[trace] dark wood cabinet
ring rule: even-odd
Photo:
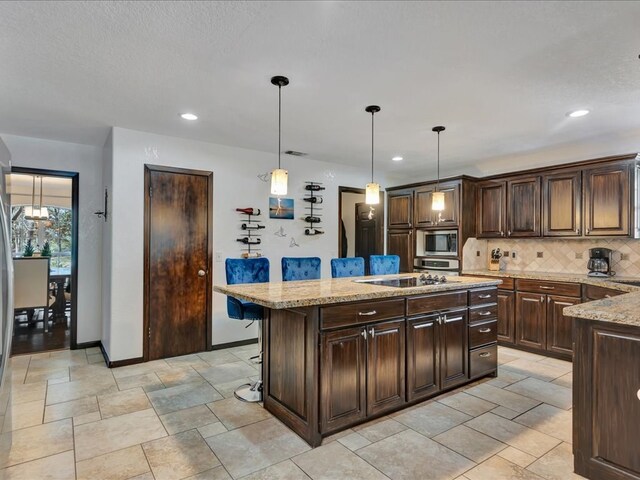
[[[546,295],[526,292],[516,292],[516,344],[535,349],[544,350],[546,346]]]
[[[405,323],[403,319],[398,321],[387,322],[370,326],[368,330],[367,349],[367,415],[374,415],[401,406],[405,401]]]
[[[626,236],[630,234],[630,167],[628,163],[621,162],[616,164],[597,167],[584,170],[584,200],[585,236]]]
[[[506,182],[502,181],[491,181],[478,183],[477,192],[477,238],[492,238],[505,236],[506,230]]]
[[[468,378],[468,329],[467,314],[465,310],[445,313],[442,318],[440,340],[440,360],[441,388],[446,389],[465,382]]]
[[[437,190],[444,193],[445,203],[445,209],[441,211],[436,211],[432,210],[432,195],[436,188],[436,184],[430,184],[423,187],[416,188],[414,197],[415,205],[414,217],[415,219],[415,226],[424,228],[435,227],[439,228],[446,227],[457,227],[459,223],[460,195],[460,186],[459,182],[444,182],[438,186]]]
[[[585,284],[582,288],[582,298],[584,302],[598,300],[606,298],[609,298],[626,293],[619,290],[593,285]]]
[[[581,224],[582,216],[582,172],[578,170],[569,171],[547,174],[542,176],[542,235],[546,237],[563,237],[580,236],[582,232]]]
[[[403,191],[388,192],[387,221],[387,225],[389,229],[400,228],[409,228],[413,227],[413,190],[407,190]]]
[[[528,177],[512,179],[507,182],[507,207],[506,212],[508,229],[507,234],[508,237],[540,237],[540,214],[541,210],[540,185],[541,180],[539,176]]]
[[[388,230],[387,253],[400,256],[400,273],[413,272],[413,261],[414,257],[413,248],[413,229],[406,229],[402,230]]]
[[[365,327],[343,329],[332,332],[322,334],[321,355],[322,372],[321,377],[321,431],[332,431],[354,423],[366,417],[366,388],[367,382],[366,375],[367,359],[365,333]]]
[[[414,212],[415,224],[416,227],[433,227],[435,224],[435,220],[434,213],[432,209],[432,194],[435,189],[435,185],[431,184],[423,187],[416,188],[414,196],[415,206]]]
[[[640,337],[637,327],[578,319],[575,324],[577,350],[574,359],[573,432],[573,447],[575,472],[589,479],[608,480],[640,480],[640,457],[638,453],[640,416],[640,371],[637,367],[640,363]]]
[[[497,302],[498,312],[497,337],[498,341],[513,344],[515,343],[515,294],[513,291],[505,290],[498,290],[497,297]]]
[[[434,314],[407,320],[406,325],[407,377],[407,399],[410,401],[431,396],[440,390],[439,360],[438,339],[439,332],[438,325],[439,314]]]
[[[554,352],[571,356],[573,351],[573,318],[563,315],[563,308],[580,303],[580,298],[551,295],[547,295],[547,313],[546,317],[547,323],[546,329],[547,335],[546,347],[548,351]]]

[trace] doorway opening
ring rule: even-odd
[[[363,257],[365,261],[365,274],[369,275],[369,255],[384,254],[384,193],[380,191],[380,201],[378,205],[366,205],[365,200],[365,189],[353,187],[340,186],[338,204],[339,213],[338,244],[339,257]]]
[[[12,344],[12,355],[40,352],[77,347],[78,209],[78,197],[79,173],[19,167],[13,167],[8,178],[8,190],[11,215],[11,246],[14,268],[14,310]]]

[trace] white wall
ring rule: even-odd
[[[81,343],[100,340],[102,335],[101,314],[102,225],[102,221],[92,213],[102,209],[102,148],[91,146],[2,134],[2,138],[11,153],[13,166],[79,172],[79,214],[78,265],[78,295],[77,342]]]
[[[105,318],[109,341],[108,355],[112,361],[142,356],[143,298],[143,207],[144,163],[213,171],[214,177],[213,239],[215,252],[222,260],[214,263],[214,284],[225,284],[224,261],[226,257],[239,257],[241,250],[236,238],[241,236],[240,227],[242,216],[235,212],[235,207],[256,207],[268,213],[269,183],[259,180],[258,175],[270,172],[277,164],[277,156],[273,154],[129,130],[115,127],[113,131],[112,187],[110,194],[112,215],[108,223],[112,229],[110,233],[105,229],[105,235],[111,237],[111,296],[108,307],[104,308]],[[322,275],[326,278],[330,277],[330,258],[338,256],[338,186],[363,186],[368,182],[368,168],[358,169],[304,158],[283,156],[283,167],[289,170],[289,193],[286,197],[295,199],[295,220],[270,220],[264,217],[266,228],[263,232],[263,253],[271,262],[271,281],[281,280],[280,260],[282,256],[320,256],[322,260]],[[256,326],[245,330],[246,322],[229,319],[226,313],[226,297],[215,293],[213,300],[213,345],[256,337]],[[304,214],[304,181],[317,181],[325,183],[323,210],[325,235],[304,237],[305,223],[300,219]],[[288,235],[283,238],[273,235],[282,226]],[[290,247],[292,236],[300,246]]]
[[[347,240],[347,256],[351,257],[355,256],[355,236],[356,222],[355,207],[356,203],[364,202],[365,198],[365,194],[358,193],[344,192],[342,195],[342,203],[341,207],[342,215],[342,219],[344,223]]]
[[[112,197],[113,193],[113,134],[110,132],[104,146],[103,152],[102,173],[102,178],[104,186],[108,193],[107,218],[102,227],[102,246],[103,250],[102,263],[102,274],[101,278],[102,290],[102,304],[101,313],[103,319],[111,319],[111,287],[114,280],[112,276],[112,258],[113,254],[112,247],[112,214],[111,210],[113,203]],[[103,346],[108,353],[111,348],[111,330],[109,321],[102,321],[102,335],[101,340]]]

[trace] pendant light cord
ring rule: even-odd
[[[440,163],[439,165],[440,157],[440,133],[438,130],[437,135],[438,135],[437,146],[437,178],[436,191],[438,191],[439,187],[439,171]]]
[[[278,143],[278,169],[282,168],[281,167],[281,85],[278,85],[279,91],[279,121],[278,128],[279,132]]]
[[[372,112],[372,131],[371,152],[371,183],[374,183],[374,112]]]

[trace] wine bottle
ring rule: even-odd
[[[307,216],[303,219],[307,222],[310,223],[320,223],[321,221],[320,217],[312,216]]]
[[[324,198],[315,196],[313,197],[307,197],[303,198],[304,201],[312,203],[317,204],[323,203],[323,199]]]
[[[244,230],[258,230],[266,228],[264,225],[252,224],[243,223],[240,227]]]
[[[305,234],[308,235],[317,235],[326,233],[324,231],[312,228],[310,229],[305,229]]]
[[[261,212],[260,209],[254,209],[253,207],[249,207],[247,208],[236,208],[236,211],[249,215],[253,215],[255,216],[260,215]]]
[[[251,239],[255,241],[251,241],[248,237],[244,237],[242,238],[238,238],[237,241],[248,245],[256,245],[261,243],[261,239],[259,238]]]
[[[305,189],[311,191],[319,191],[326,190],[324,189],[326,188],[316,184],[309,184],[305,186]]]

